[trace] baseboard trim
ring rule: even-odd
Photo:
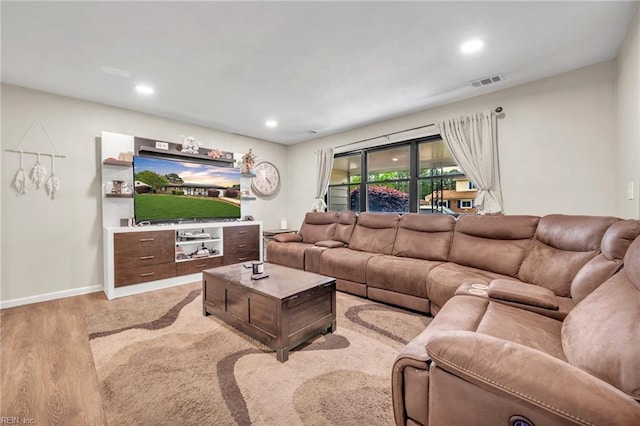
[[[104,286],[98,285],[90,286],[54,292],[20,298],[13,299],[2,301],[0,301],[0,309],[4,309],[19,306],[47,301],[69,297],[91,293],[102,291],[104,290]]]

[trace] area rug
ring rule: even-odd
[[[337,296],[337,331],[319,336],[291,351],[287,362],[279,363],[274,352],[212,316],[202,316],[201,290],[190,284],[182,294],[144,299],[133,308],[96,313],[86,318],[90,343],[99,380],[102,400],[108,423],[112,425],[223,425],[230,424],[251,425],[329,425],[393,425],[393,415],[390,386],[393,361],[401,348],[424,329],[430,318],[339,292]]]

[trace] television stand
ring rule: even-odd
[[[110,299],[202,280],[201,271],[219,266],[254,260],[261,260],[263,256],[263,247],[261,243],[262,223],[256,221],[238,222],[216,222],[150,225],[134,227],[104,227],[105,293]]]

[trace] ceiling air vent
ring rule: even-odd
[[[472,81],[471,84],[474,87],[481,87],[500,82],[504,81],[504,77],[501,75],[496,75],[488,77]]]

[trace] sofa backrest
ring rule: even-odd
[[[532,245],[522,263],[518,276],[520,280],[545,287],[552,291],[558,296],[569,297],[571,292],[571,283],[579,270],[599,253],[603,237],[608,228],[619,219],[611,217],[595,216],[575,216],[554,214],[542,217],[539,222]]]
[[[304,243],[314,244],[319,241],[330,240],[333,238],[337,225],[339,214],[338,212],[307,212],[304,221],[298,233],[302,236]]]
[[[640,233],[640,221],[636,220],[629,219],[625,220],[620,220],[612,224],[607,230],[602,238],[601,247],[601,253],[596,256],[584,265],[578,272],[572,281],[570,290],[572,299],[577,303],[581,301],[596,288],[617,272],[623,265],[623,260],[628,249],[631,244]]]
[[[640,401],[640,238],[636,238],[629,248],[624,259],[624,268],[596,289],[570,312],[563,323],[561,336],[563,350],[569,363],[605,381]]]
[[[356,250],[374,253],[388,254],[392,253],[395,238],[400,217],[399,215],[386,213],[381,214],[369,213],[364,212],[359,215],[349,243],[349,248]]]
[[[533,216],[492,216],[462,215],[457,220],[449,260],[456,263],[502,274],[515,277],[518,273],[539,221],[539,217]]]
[[[352,211],[340,211],[338,221],[333,238],[333,240],[339,241],[344,243],[349,244],[352,234],[356,224],[357,218],[357,214]]]
[[[448,257],[456,221],[452,216],[446,215],[427,215],[415,213],[408,213],[401,216],[395,241],[392,254],[398,256],[429,260],[435,260],[446,261]]]

